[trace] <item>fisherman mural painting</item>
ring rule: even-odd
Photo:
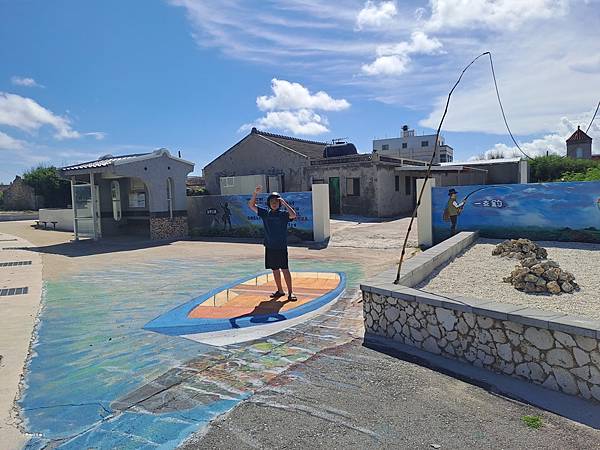
[[[455,235],[458,217],[461,213],[463,209],[465,204],[465,200],[459,203],[457,201],[457,192],[454,188],[448,190],[449,199],[446,207],[444,211],[444,215],[443,218],[445,222],[449,221],[451,224],[451,235]]]

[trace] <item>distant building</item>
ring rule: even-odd
[[[436,139],[436,135],[415,135],[415,131],[404,125],[402,129],[401,137],[381,139],[373,140],[373,152],[378,153],[383,155],[430,162],[434,150]],[[445,144],[444,138],[440,135],[435,158],[433,162],[436,164],[449,162],[453,162],[453,148]]]
[[[311,160],[323,158],[324,151],[328,144],[324,142],[312,141],[265,132],[252,128],[250,133],[203,168],[203,176],[206,183],[206,187],[210,194],[249,194],[254,189],[255,183],[261,183],[265,191],[295,192],[309,190],[310,186],[304,175],[303,169],[309,166]]]
[[[35,195],[34,188],[26,184],[20,176],[16,176],[14,181],[3,192],[3,207],[7,210],[36,210],[43,204],[43,197]]]
[[[571,158],[578,159],[592,159],[592,138],[582,131],[578,125],[577,130],[566,140],[567,150],[567,156]]]

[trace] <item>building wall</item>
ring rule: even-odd
[[[17,176],[10,186],[4,192],[4,199],[3,197],[4,208],[8,210],[32,210],[37,209],[38,203],[33,188],[24,182],[21,177]]]
[[[336,165],[323,165],[311,166],[305,170],[306,179],[306,183],[312,183],[312,181],[322,179],[327,184],[330,177],[339,177],[340,181],[341,205],[341,214],[351,214],[375,217],[379,216],[379,210],[377,190],[377,167],[371,162],[365,163],[348,163]],[[360,178],[360,195],[356,196],[349,196],[346,183],[348,178]]]
[[[466,167],[471,167],[479,169],[483,169],[488,171],[487,179],[488,180],[481,184],[516,184],[521,183],[521,169],[520,162],[516,161],[515,162],[480,164],[470,165],[466,163],[459,164]]]
[[[567,156],[571,158],[577,158],[577,149],[581,147],[582,153],[582,157],[579,159],[592,159],[592,146],[590,141],[586,143],[577,143],[567,144]]]
[[[408,136],[394,138],[373,140],[373,151],[383,155],[395,156],[410,159],[429,161],[431,158],[435,144],[436,135]],[[445,146],[444,138],[440,137],[437,154],[434,163],[439,163],[441,153],[453,157],[453,150],[450,146]],[[422,141],[429,141],[426,147],[421,146]],[[403,143],[407,144],[407,148],[402,148]],[[389,146],[387,150],[382,149],[385,145]]]
[[[309,185],[305,179],[303,169],[309,165],[309,158],[285,149],[255,134],[250,134],[226,152],[203,169],[203,173],[209,193],[220,196],[220,177],[229,176],[252,175],[275,175],[282,174],[284,178],[284,192],[299,192],[309,190]]]
[[[411,188],[409,193],[406,192],[406,177],[410,178],[410,175],[406,175],[396,171],[394,166],[381,165],[377,167],[377,191],[378,217],[392,217],[412,212],[413,207],[414,187],[414,182],[409,180]],[[395,191],[396,183],[396,176],[399,176],[399,190]]]

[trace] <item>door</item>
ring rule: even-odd
[[[330,214],[341,214],[341,204],[340,181],[339,177],[329,177],[329,192]]]

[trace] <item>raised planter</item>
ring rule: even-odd
[[[365,326],[365,340],[375,339],[380,346],[382,341],[393,347],[395,343],[406,344],[432,353],[459,360],[480,367],[529,381],[553,390],[600,402],[600,322],[524,306],[463,297],[447,297],[424,292],[410,287],[420,282],[452,255],[456,255],[474,241],[465,232],[433,247],[419,256],[408,261],[401,278],[406,285],[397,285],[380,276],[361,285]]]

